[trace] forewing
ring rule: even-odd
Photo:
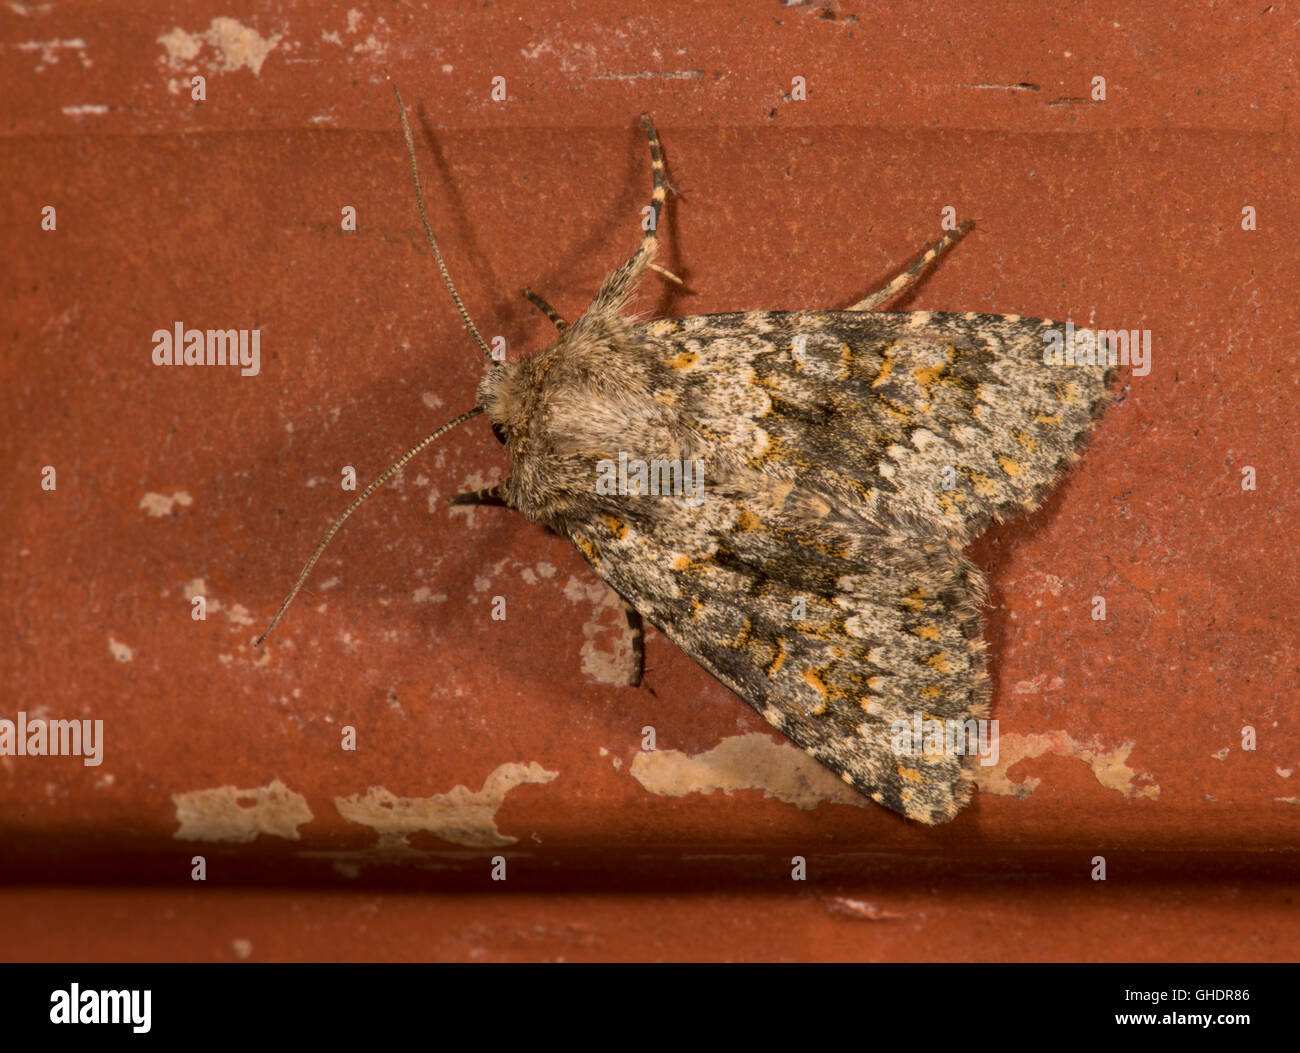
[[[1106,364],[1045,364],[1045,356],[1064,329],[1060,324],[1010,315],[856,312],[753,312],[744,314],[700,316],[645,323],[644,337],[658,347],[683,416],[694,423],[708,445],[725,448],[754,470],[810,481],[883,517],[916,519],[967,539],[995,520],[1036,507],[1075,452],[1106,400]],[[1071,344],[1078,348],[1095,335],[1080,329]]]
[[[911,818],[932,824],[954,816],[969,796],[968,757],[949,751],[901,754],[895,750],[899,722],[964,720],[986,716],[988,692],[976,605],[983,587],[978,573],[945,536],[884,530],[833,496],[757,473],[745,472],[708,482],[702,505],[693,506],[681,497],[627,497],[618,512],[567,524],[565,532],[604,579],[661,631],[745,700],[779,731],[869,797]]]

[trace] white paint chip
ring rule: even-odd
[[[399,861],[404,857],[414,859],[429,856],[409,844],[408,838],[415,833],[426,832],[451,843],[474,848],[494,848],[516,843],[519,838],[504,834],[496,826],[496,815],[509,793],[519,785],[549,783],[560,773],[547,770],[537,763],[525,764],[510,762],[502,764],[487,776],[480,790],[472,791],[462,785],[455,786],[449,792],[426,797],[399,797],[382,787],[371,787],[366,794],[335,798],[335,807],[345,820],[370,827],[378,833],[379,840],[372,850],[379,857]]]
[[[570,575],[563,591],[565,597],[574,604],[591,604],[591,614],[583,626],[584,642],[580,651],[582,672],[601,683],[627,687],[636,666],[630,631],[627,627],[621,599],[610,587],[600,582],[587,584]],[[615,611],[612,617],[606,612]]]
[[[190,507],[193,503],[193,498],[187,491],[176,491],[169,497],[165,494],[150,492],[146,493],[140,500],[138,507],[144,510],[150,517],[163,517],[171,515],[177,507]]]
[[[284,36],[278,32],[264,38],[255,30],[229,17],[212,18],[208,29],[192,34],[178,27],[157,38],[166,53],[165,62],[173,69],[195,64],[206,44],[215,53],[209,66],[223,72],[232,72],[245,67],[258,76],[267,57]]]
[[[232,785],[171,795],[180,827],[173,836],[177,840],[192,841],[250,843],[262,834],[292,840],[301,839],[297,828],[314,818],[304,797],[292,791],[276,778],[264,787],[240,789]]]
[[[983,792],[1014,797],[1023,801],[1032,795],[1041,783],[1041,779],[1030,777],[1015,783],[1008,775],[1009,769],[1021,761],[1047,755],[1077,759],[1088,765],[1099,783],[1129,799],[1159,799],[1160,789],[1147,774],[1138,772],[1126,763],[1135,745],[1131,741],[1108,750],[1096,742],[1081,742],[1062,730],[1041,734],[1001,734],[998,739],[999,753],[998,764],[986,767],[976,764],[974,771],[976,785]]]
[[[870,804],[862,795],[802,750],[788,743],[774,741],[765,734],[756,732],[726,738],[712,749],[693,755],[673,750],[661,750],[637,753],[628,771],[648,792],[666,796],[683,796],[693,793],[710,794],[718,791],[761,790],[765,795],[806,810],[814,808],[822,801],[864,807]]]

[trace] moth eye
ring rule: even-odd
[[[494,436],[501,445],[507,445],[507,438],[506,433],[502,427],[496,423],[492,421],[491,429]]]

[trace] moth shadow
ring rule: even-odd
[[[436,232],[439,226],[455,233],[457,244],[465,247],[462,256],[455,269],[467,270],[475,276],[477,288],[489,289],[491,317],[502,325],[517,331],[532,310],[515,290],[506,290],[478,233],[480,226],[470,220],[461,186],[454,177],[443,146],[421,110],[416,116],[419,135],[433,160],[433,171],[440,186],[441,197],[451,205],[445,216],[441,213],[429,222]]]
[[[968,233],[922,270],[903,291],[882,305],[879,309],[894,312],[906,311],[930,282],[934,275],[969,236]],[[916,251],[902,261],[892,265],[873,283],[852,297],[847,303],[856,303],[886,286],[920,260],[928,246]]]
[[[519,294],[525,285],[552,304],[570,323],[580,316],[594,297],[600,282],[634,253],[641,240],[640,209],[650,203],[649,162],[644,134],[637,125],[630,126],[623,177],[596,183],[619,186],[617,199],[582,216],[584,234],[577,244],[560,255],[551,253],[551,264],[537,274],[504,281],[470,218],[447,156],[423,112],[416,114],[420,134],[433,160],[433,170],[452,213],[443,225],[453,232],[464,249],[465,260],[479,287],[488,289],[492,320],[501,328],[517,333],[545,332],[544,347],[553,341],[553,333],[544,319],[537,330],[539,315]],[[661,219],[659,264],[681,277],[681,255],[674,233],[678,193],[669,193]],[[675,309],[681,298],[689,292],[649,271],[642,281],[643,294],[651,292],[654,282],[662,286],[652,313],[660,317]],[[577,289],[578,276],[590,271],[593,261],[599,261],[600,278],[588,289]],[[538,229],[534,224],[519,224],[520,236],[529,236]],[[592,153],[592,147],[566,143],[567,149]],[[544,213],[546,228],[564,222]],[[547,137],[547,146],[555,147],[556,139]]]
[[[997,668],[1004,653],[1004,647],[1011,633],[1011,609],[1007,605],[1000,581],[1019,544],[1045,528],[1056,517],[1063,503],[1068,486],[1068,478],[1054,487],[1041,505],[1035,510],[992,525],[967,547],[967,554],[985,576],[988,593],[986,602],[982,609],[985,639],[988,647],[988,669],[992,683],[998,683]]]

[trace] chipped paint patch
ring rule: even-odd
[[[508,558],[497,561],[492,567],[489,573],[476,575],[472,585],[475,592],[486,592],[494,587],[494,579],[500,576],[509,562]]]
[[[1056,691],[1062,689],[1065,685],[1064,679],[1059,676],[1054,676],[1049,680],[1046,674],[1041,674],[1033,679],[1019,681],[1014,684],[1012,689],[1016,694],[1023,695],[1029,694],[1038,695],[1045,691]]]
[[[250,843],[262,834],[293,840],[299,840],[298,827],[314,818],[304,797],[292,791],[276,778],[263,787],[242,790],[232,785],[171,795],[180,827],[173,836],[176,840],[193,841]]]
[[[762,790],[765,795],[806,810],[814,808],[823,801],[865,807],[871,803],[805,752],[788,743],[774,741],[766,734],[755,732],[726,738],[712,749],[693,755],[671,749],[637,753],[629,769],[630,774],[650,793],[668,796],[683,796],[693,793],[709,794],[720,790],[729,794],[738,790]]]
[[[825,902],[829,911],[861,920],[888,920],[904,918],[903,914],[881,909],[869,902],[854,898],[842,896],[831,896]]]
[[[165,494],[150,492],[146,493],[139,502],[138,508],[145,510],[150,517],[162,517],[172,515],[177,506],[188,507],[193,504],[193,498],[187,491],[177,490],[169,497]]]
[[[636,668],[631,633],[627,627],[621,600],[613,590],[603,583],[584,584],[571,574],[562,594],[573,604],[591,604],[591,614],[583,626],[584,642],[580,651],[582,673],[601,683],[627,687]]]
[[[458,516],[469,521],[471,528],[477,524],[478,513],[482,511],[484,515],[495,514],[499,516],[503,513],[509,514],[508,510],[497,508],[484,509],[476,505],[447,505],[446,499],[436,491],[430,491],[428,498],[428,509],[431,514],[441,515],[444,509],[452,516]],[[497,477],[475,472],[462,476],[462,480],[455,493],[476,492],[494,485],[499,481]]]
[[[83,68],[89,68],[94,63],[86,56],[87,42],[82,38],[40,40],[27,41],[9,46],[22,53],[39,53],[40,59],[34,71],[40,73],[49,66],[58,64],[62,53],[73,53],[80,61]]]
[[[207,30],[196,33],[189,33],[177,27],[157,39],[166,52],[165,62],[174,69],[193,64],[206,44],[215,52],[213,67],[228,73],[245,67],[258,76],[268,55],[276,47],[284,35],[276,33],[264,38],[254,30],[229,17],[217,17],[212,19]]]
[[[108,640],[108,647],[111,654],[116,661],[123,663],[132,661],[134,656],[132,648],[110,636]]]
[[[237,627],[255,626],[257,621],[243,604],[233,603],[227,607],[209,593],[204,579],[196,578],[181,586],[186,603],[191,603],[196,597],[203,596],[207,614],[223,613],[232,626]]]
[[[1077,741],[1068,732],[1058,731],[1038,735],[1003,734],[999,736],[999,763],[989,767],[975,766],[975,782],[981,791],[1024,800],[1033,794],[1042,780],[1033,776],[1016,783],[1009,778],[1008,770],[1021,761],[1047,755],[1061,756],[1077,759],[1088,765],[1101,785],[1129,799],[1159,799],[1160,787],[1150,782],[1151,776],[1128,767],[1127,760],[1136,743],[1128,742],[1107,751],[1097,742],[1088,743]],[[1146,780],[1146,785],[1135,785],[1135,780]]]
[[[510,791],[522,784],[551,782],[559,772],[548,771],[536,763],[523,764],[510,762],[499,766],[487,776],[480,791],[472,791],[460,784],[447,793],[420,798],[398,797],[383,787],[371,787],[366,794],[335,798],[335,807],[345,820],[370,827],[378,833],[380,839],[372,849],[382,857],[398,861],[404,858],[423,859],[431,855],[410,845],[408,838],[415,833],[426,832],[451,843],[474,848],[493,848],[517,843],[518,838],[501,833],[496,824],[496,815]]]
[[[250,940],[240,938],[236,938],[231,940],[231,948],[236,957],[241,960],[247,960],[251,957],[253,946]]]

